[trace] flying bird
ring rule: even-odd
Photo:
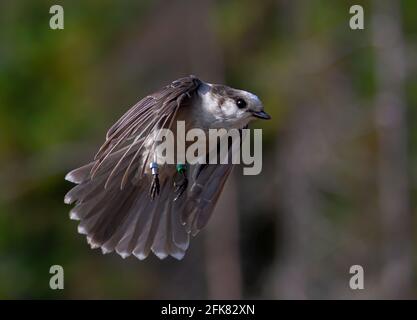
[[[196,235],[207,223],[233,166],[232,164],[160,164],[155,154],[156,137],[162,128],[172,129],[175,133],[174,123],[183,120],[187,129],[198,128],[206,132],[211,128],[238,129],[245,128],[254,119],[270,119],[258,97],[251,93],[222,85],[206,83],[194,76],[188,76],[174,81],[167,86],[145,97],[124,114],[107,132],[106,139],[92,162],[68,173],[65,179],[77,185],[65,195],[65,204],[75,204],[70,213],[70,219],[79,220],[78,232],[86,235],[87,241],[92,248],[100,248],[104,254],[115,251],[124,258],[133,255],[143,261],[151,251],[162,260],[169,255],[179,260],[183,258],[189,245],[190,237]]]

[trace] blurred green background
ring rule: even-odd
[[[417,293],[416,264],[417,125],[417,0],[333,1],[329,0],[141,1],[20,1],[0,1],[0,298],[144,299],[249,298],[283,299],[326,298],[415,298]],[[63,204],[63,197],[72,185],[63,179],[68,171],[91,160],[113,122],[144,95],[190,73],[208,82],[223,83],[256,93],[274,120],[251,126],[263,128],[263,170],[260,176],[243,176],[241,168],[236,168],[209,224],[193,241],[183,261],[169,258],[161,262],[153,256],[142,262],[132,257],[125,260],[114,254],[103,256],[99,250],[91,250],[68,216],[70,207]],[[65,269],[65,290],[49,289],[49,268],[57,263]],[[360,3],[365,11],[365,30],[350,30],[349,7]],[[49,8],[54,4],[62,4],[65,14],[65,30],[51,30]],[[358,263],[365,270],[365,290],[351,290],[349,268]]]

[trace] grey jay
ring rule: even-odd
[[[247,126],[249,122],[257,118],[266,119],[271,118],[264,110],[261,102],[255,94],[221,85],[207,83],[193,76],[189,76],[174,81],[169,85],[142,99],[122,116],[107,132],[106,139],[91,163],[70,172],[66,175],[66,180],[78,184],[65,195],[65,203],[70,204],[75,203],[75,207],[70,211],[70,219],[79,220],[78,232],[86,235],[88,242],[92,248],[100,248],[104,254],[115,251],[124,258],[132,254],[139,259],[145,259],[151,251],[162,260],[169,255],[177,259],[182,259],[189,245],[190,235],[194,236],[206,225],[232,168],[233,164],[203,164],[187,165],[187,163],[161,164],[155,156],[156,135],[164,128],[175,130],[173,124],[179,120],[184,121],[186,129],[199,128],[205,131],[214,128],[241,129]]]

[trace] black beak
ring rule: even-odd
[[[261,111],[250,111],[253,116],[261,119],[267,120],[271,119],[271,116],[266,113],[267,112]]]

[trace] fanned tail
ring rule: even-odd
[[[139,179],[134,177],[136,170],[132,170],[122,191],[120,187],[120,181],[135,152],[124,149],[117,155],[111,155],[94,178],[91,178],[92,163],[72,171],[67,175],[66,179],[77,184],[65,197],[65,203],[76,203],[75,207],[70,211],[70,219],[79,220],[78,232],[87,236],[87,240],[92,248],[101,248],[103,253],[115,251],[124,258],[133,254],[140,259],[145,259],[152,250],[158,257],[162,259],[170,255],[177,259],[182,259],[189,244],[189,237],[184,226],[180,223],[180,215],[176,213],[172,205],[173,188],[170,180],[167,175],[161,182],[161,194],[152,201],[148,194],[150,177],[145,175]],[[118,162],[121,154],[125,155],[124,159],[118,166],[106,188],[105,184],[108,176]]]

